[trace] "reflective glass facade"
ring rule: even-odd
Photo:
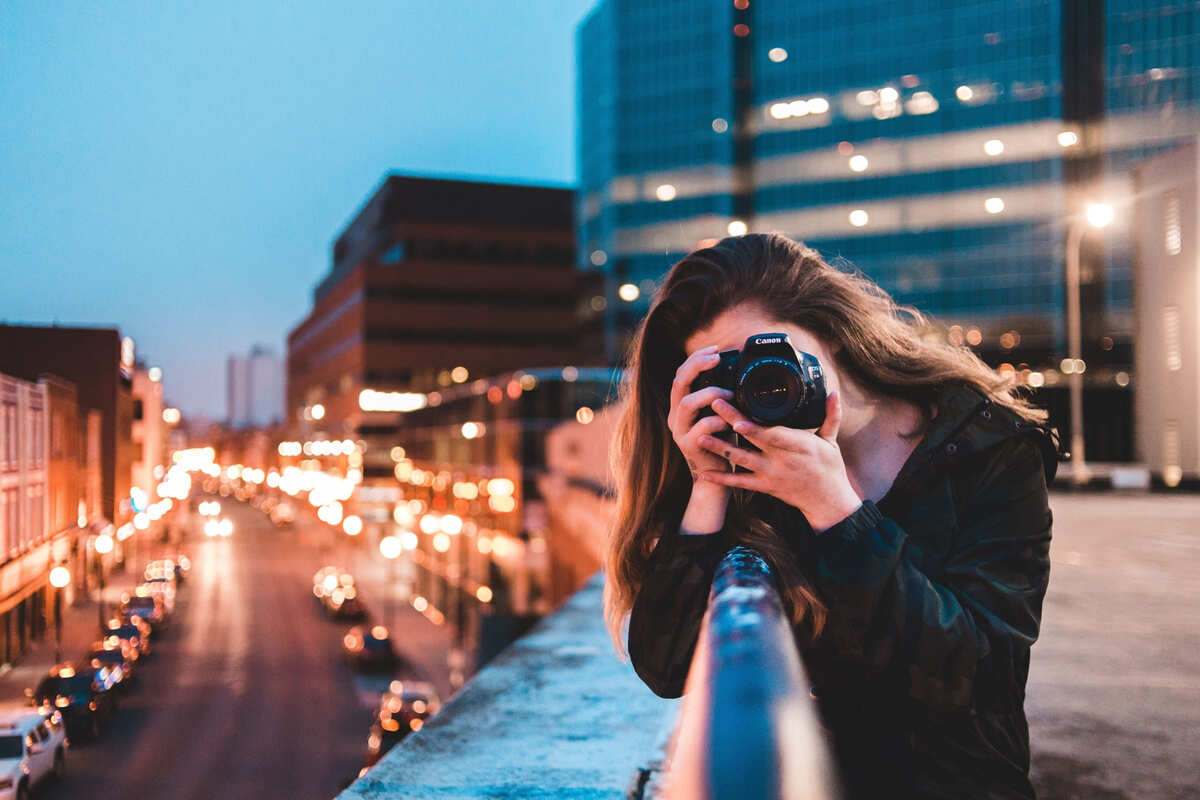
[[[1200,5],[1121,1],[982,0],[935,4],[907,0],[798,3],[785,0],[603,0],[579,28],[579,258],[608,277],[609,357],[622,357],[625,333],[645,310],[655,282],[686,251],[737,228],[783,231],[833,257],[847,258],[897,297],[946,322],[980,330],[980,350],[989,361],[1051,365],[1063,354],[1062,281],[1065,235],[1069,220],[1092,199],[1116,204],[1116,221],[1105,234],[1089,237],[1083,254],[1085,334],[1099,364],[1127,367],[1133,326],[1128,206],[1130,165],[1197,129],[1200,94]],[[621,300],[617,289],[627,282],[640,288],[634,301]]]

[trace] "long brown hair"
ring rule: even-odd
[[[614,473],[618,483],[618,510],[606,558],[605,617],[618,653],[624,654],[623,626],[644,579],[648,557],[656,540],[679,526],[691,492],[692,477],[667,427],[670,387],[676,370],[686,357],[684,343],[723,312],[746,301],[757,304],[768,316],[805,328],[828,343],[841,345],[834,357],[838,368],[859,386],[876,396],[900,399],[929,410],[944,387],[953,383],[968,384],[1027,420],[1044,422],[1047,412],[1033,407],[1008,378],[997,374],[970,350],[948,344],[944,337],[925,337],[930,322],[912,306],[898,306],[885,291],[859,272],[832,267],[814,250],[777,233],[730,237],[687,255],[671,269],[632,341],[622,393],[625,403],[612,448]],[[760,511],[751,491],[733,490],[727,528],[738,541],[758,549],[774,567],[792,622],[813,637],[821,631],[826,611],[789,547]]]

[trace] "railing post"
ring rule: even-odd
[[[717,568],[707,610],[694,653],[668,768],[667,797],[680,800],[786,798],[824,799],[837,797],[836,776],[788,620],[785,616],[770,567],[756,551],[739,545],[728,553]]]

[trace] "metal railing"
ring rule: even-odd
[[[803,798],[813,800],[838,797],[836,775],[789,622],[785,616],[770,567],[756,551],[738,545],[727,554],[717,568],[706,613],[694,653],[668,766],[666,797],[681,800],[714,799]]]

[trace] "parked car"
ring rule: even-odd
[[[128,691],[135,678],[135,658],[131,656],[129,649],[122,646],[118,640],[112,640],[112,647],[104,641],[94,643],[92,649],[81,661],[77,668],[82,669],[90,668],[95,670],[108,669],[113,679],[114,688]]]
[[[116,711],[116,704],[113,692],[115,680],[110,669],[76,669],[74,665],[63,664],[54,666],[34,689],[26,690],[36,706],[56,710],[61,714],[69,741],[74,742],[97,737]]]
[[[177,558],[167,558],[157,559],[149,562],[144,569],[144,579],[148,581],[158,579],[167,579],[177,586],[182,583],[186,571],[190,569],[190,560],[185,556],[181,555]]]
[[[323,598],[324,608],[329,617],[336,620],[364,620],[368,614],[366,606],[358,595],[356,586],[338,587]]]
[[[176,593],[174,579],[166,577],[155,577],[147,580],[138,586],[138,591],[143,589],[146,594],[160,597],[163,602],[164,612],[168,617],[173,613]]]
[[[315,574],[313,580],[313,594],[322,608],[332,619],[359,620],[366,618],[366,608],[359,597],[353,576],[344,570],[334,566],[325,566]]]
[[[344,654],[348,664],[354,669],[366,672],[390,671],[395,668],[399,660],[394,650],[388,629],[381,625],[369,626],[353,626],[343,638]]]
[[[144,590],[139,592],[135,589],[135,594],[126,593],[122,595],[122,601],[119,607],[119,616],[127,618],[137,616],[149,624],[155,635],[159,634],[167,627],[168,619],[162,599]]]
[[[149,625],[138,618],[136,623],[132,620],[123,620],[114,618],[109,620],[106,628],[102,632],[106,642],[114,638],[120,641],[123,647],[127,647],[136,653],[137,660],[150,654],[151,644],[151,633]]]
[[[322,568],[315,573],[313,579],[313,594],[319,601],[339,586],[344,587],[354,585],[354,578],[345,570],[336,566],[330,565]]]
[[[0,707],[0,800],[27,800],[34,787],[51,777],[61,778],[65,775],[67,742],[62,716],[56,709],[30,709],[27,705],[11,707]]]
[[[388,691],[383,693],[379,706],[374,713],[372,725],[368,737],[366,767],[372,766],[392,747],[413,732],[421,729],[428,718],[437,713],[440,707],[440,701],[435,688],[429,682],[416,680],[393,680]]]

